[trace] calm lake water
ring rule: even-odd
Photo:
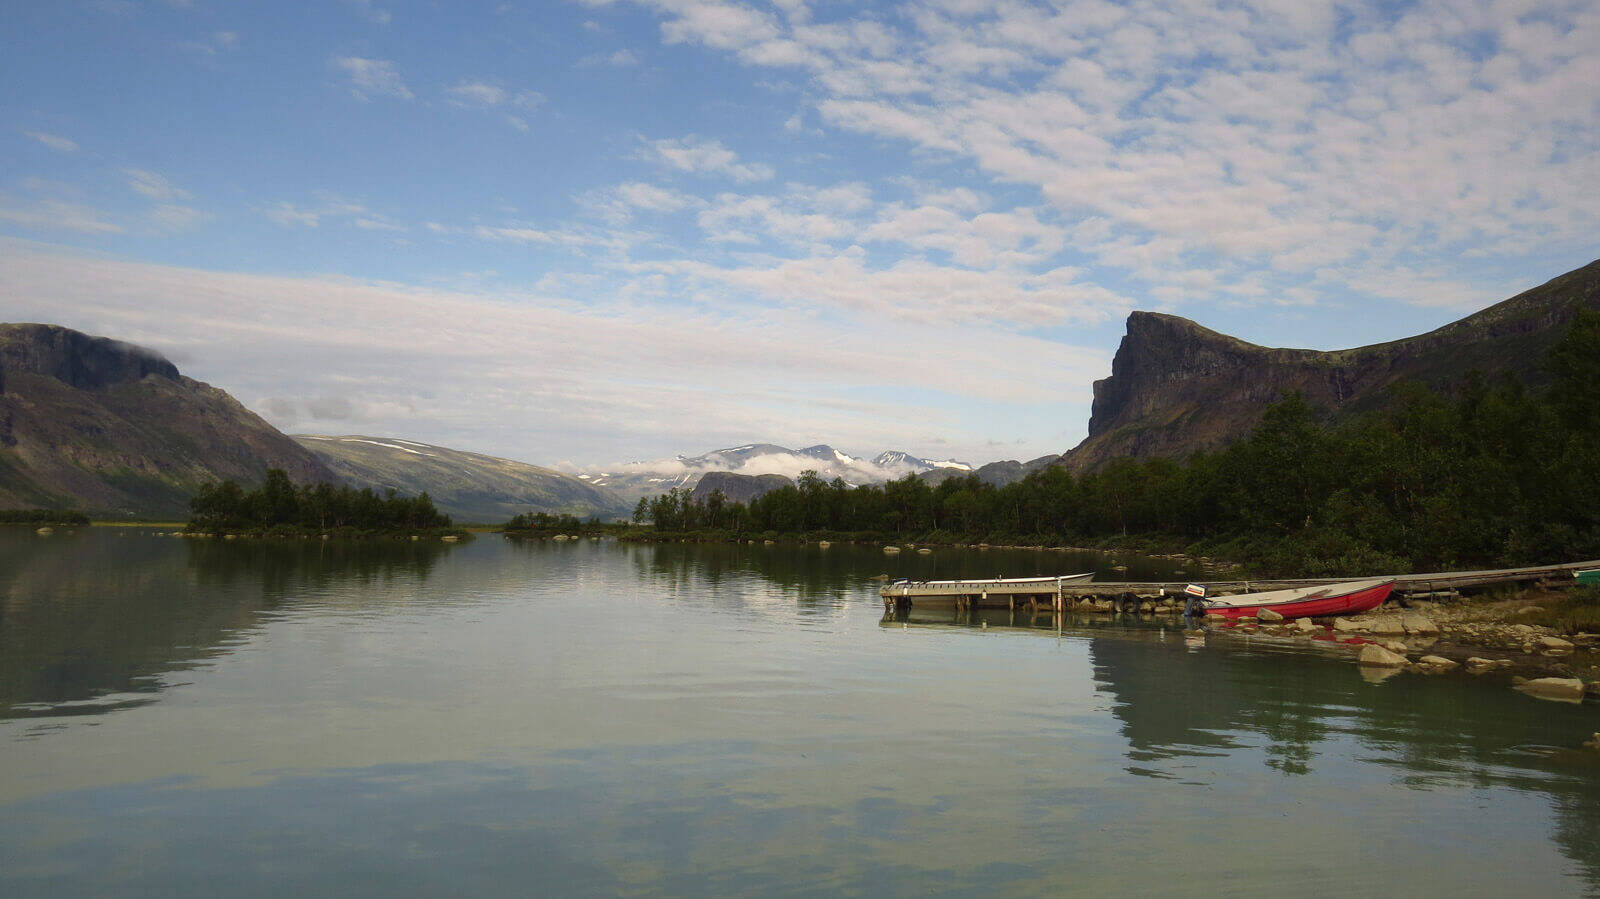
[[[117,527],[42,536],[0,528],[0,895],[589,895],[1150,893],[1600,895],[1600,754],[1575,748],[1600,725],[1596,708],[1537,701],[1494,681],[1404,675],[1373,685],[1348,661],[1280,651],[1191,647],[1172,629],[1113,623],[1031,629],[883,622],[873,576],[977,576],[1073,573],[1097,560],[1068,554],[966,550],[888,557],[871,547],[660,546],[512,541],[490,534],[462,544],[189,541]],[[1174,563],[1121,561],[1146,577]]]

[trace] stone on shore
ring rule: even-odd
[[[1309,634],[1315,631],[1316,627],[1310,618],[1302,617],[1294,620],[1290,627],[1301,634]]]
[[[1406,632],[1400,618],[1381,618],[1371,624],[1371,632],[1378,635],[1402,635]]]
[[[1333,628],[1338,634],[1350,633],[1365,630],[1367,626],[1363,623],[1354,621],[1347,618],[1339,617],[1334,619],[1333,624]]]
[[[1538,642],[1540,649],[1547,654],[1563,654],[1573,652],[1574,644],[1566,640],[1551,636],[1543,636]]]
[[[1528,680],[1514,686],[1519,690],[1539,698],[1573,702],[1582,702],[1586,686],[1581,679],[1572,678],[1545,677]]]
[[[1284,616],[1277,612],[1270,609],[1263,608],[1258,610],[1256,614],[1258,621],[1266,623],[1275,623],[1284,621]]]
[[[1367,644],[1362,649],[1357,661],[1360,666],[1387,668],[1397,668],[1405,665],[1407,661],[1405,657],[1375,644]]]
[[[1402,616],[1401,620],[1402,626],[1407,634],[1431,635],[1440,633],[1440,629],[1433,621],[1421,615],[1411,614]]]

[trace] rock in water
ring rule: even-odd
[[[1285,619],[1281,614],[1270,609],[1263,608],[1258,610],[1256,614],[1257,620],[1264,623],[1272,623],[1281,622]]]
[[[1571,678],[1546,677],[1529,680],[1515,686],[1515,688],[1539,698],[1573,702],[1582,702],[1584,694],[1585,686],[1581,679]]]
[[[1419,663],[1428,667],[1440,670],[1450,670],[1458,667],[1458,663],[1450,659],[1436,655],[1427,655],[1418,659]]]
[[[1404,656],[1395,653],[1375,644],[1367,644],[1362,649],[1358,659],[1358,664],[1362,666],[1389,668],[1397,668],[1405,665],[1407,660]]]
[[[1296,619],[1291,626],[1293,629],[1302,634],[1309,634],[1315,631],[1316,627],[1310,618],[1301,617]]]

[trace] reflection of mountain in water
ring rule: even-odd
[[[103,529],[85,529],[40,540],[23,531],[0,533],[0,718],[101,713],[155,701],[164,674],[190,669],[226,652],[290,596],[343,581],[366,583],[402,578],[422,580],[448,546],[428,542],[214,541],[159,539],[143,534]]]
[[[1583,867],[1593,886],[1600,887],[1600,758],[1572,747],[1597,726],[1592,709],[1539,702],[1496,683],[1474,682],[1463,677],[1398,676],[1379,685],[1366,684],[1348,662],[1288,652],[1231,651],[1212,647],[1188,652],[1179,640],[1138,640],[1107,636],[1089,642],[1095,678],[1115,700],[1113,714],[1121,721],[1133,773],[1150,773],[1140,763],[1236,751],[1243,742],[1262,743],[1266,764],[1288,774],[1313,774],[1329,754],[1358,750],[1363,760],[1393,767],[1397,780],[1408,786],[1486,787],[1500,785],[1547,794],[1556,807],[1556,841],[1565,854]]]

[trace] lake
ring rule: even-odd
[[[874,577],[1041,576],[1123,565],[1135,576],[1198,576],[1170,561],[992,549],[885,556],[876,546],[622,545],[608,541],[516,541],[490,534],[462,543],[184,540],[133,528],[0,529],[0,895],[699,895],[1194,894],[1600,894],[1600,753],[1576,748],[1600,723],[1595,707],[1538,701],[1497,682],[1407,674],[1370,684],[1349,660],[1273,649],[1190,645],[1170,627],[1110,619],[1033,628],[884,621]]]

